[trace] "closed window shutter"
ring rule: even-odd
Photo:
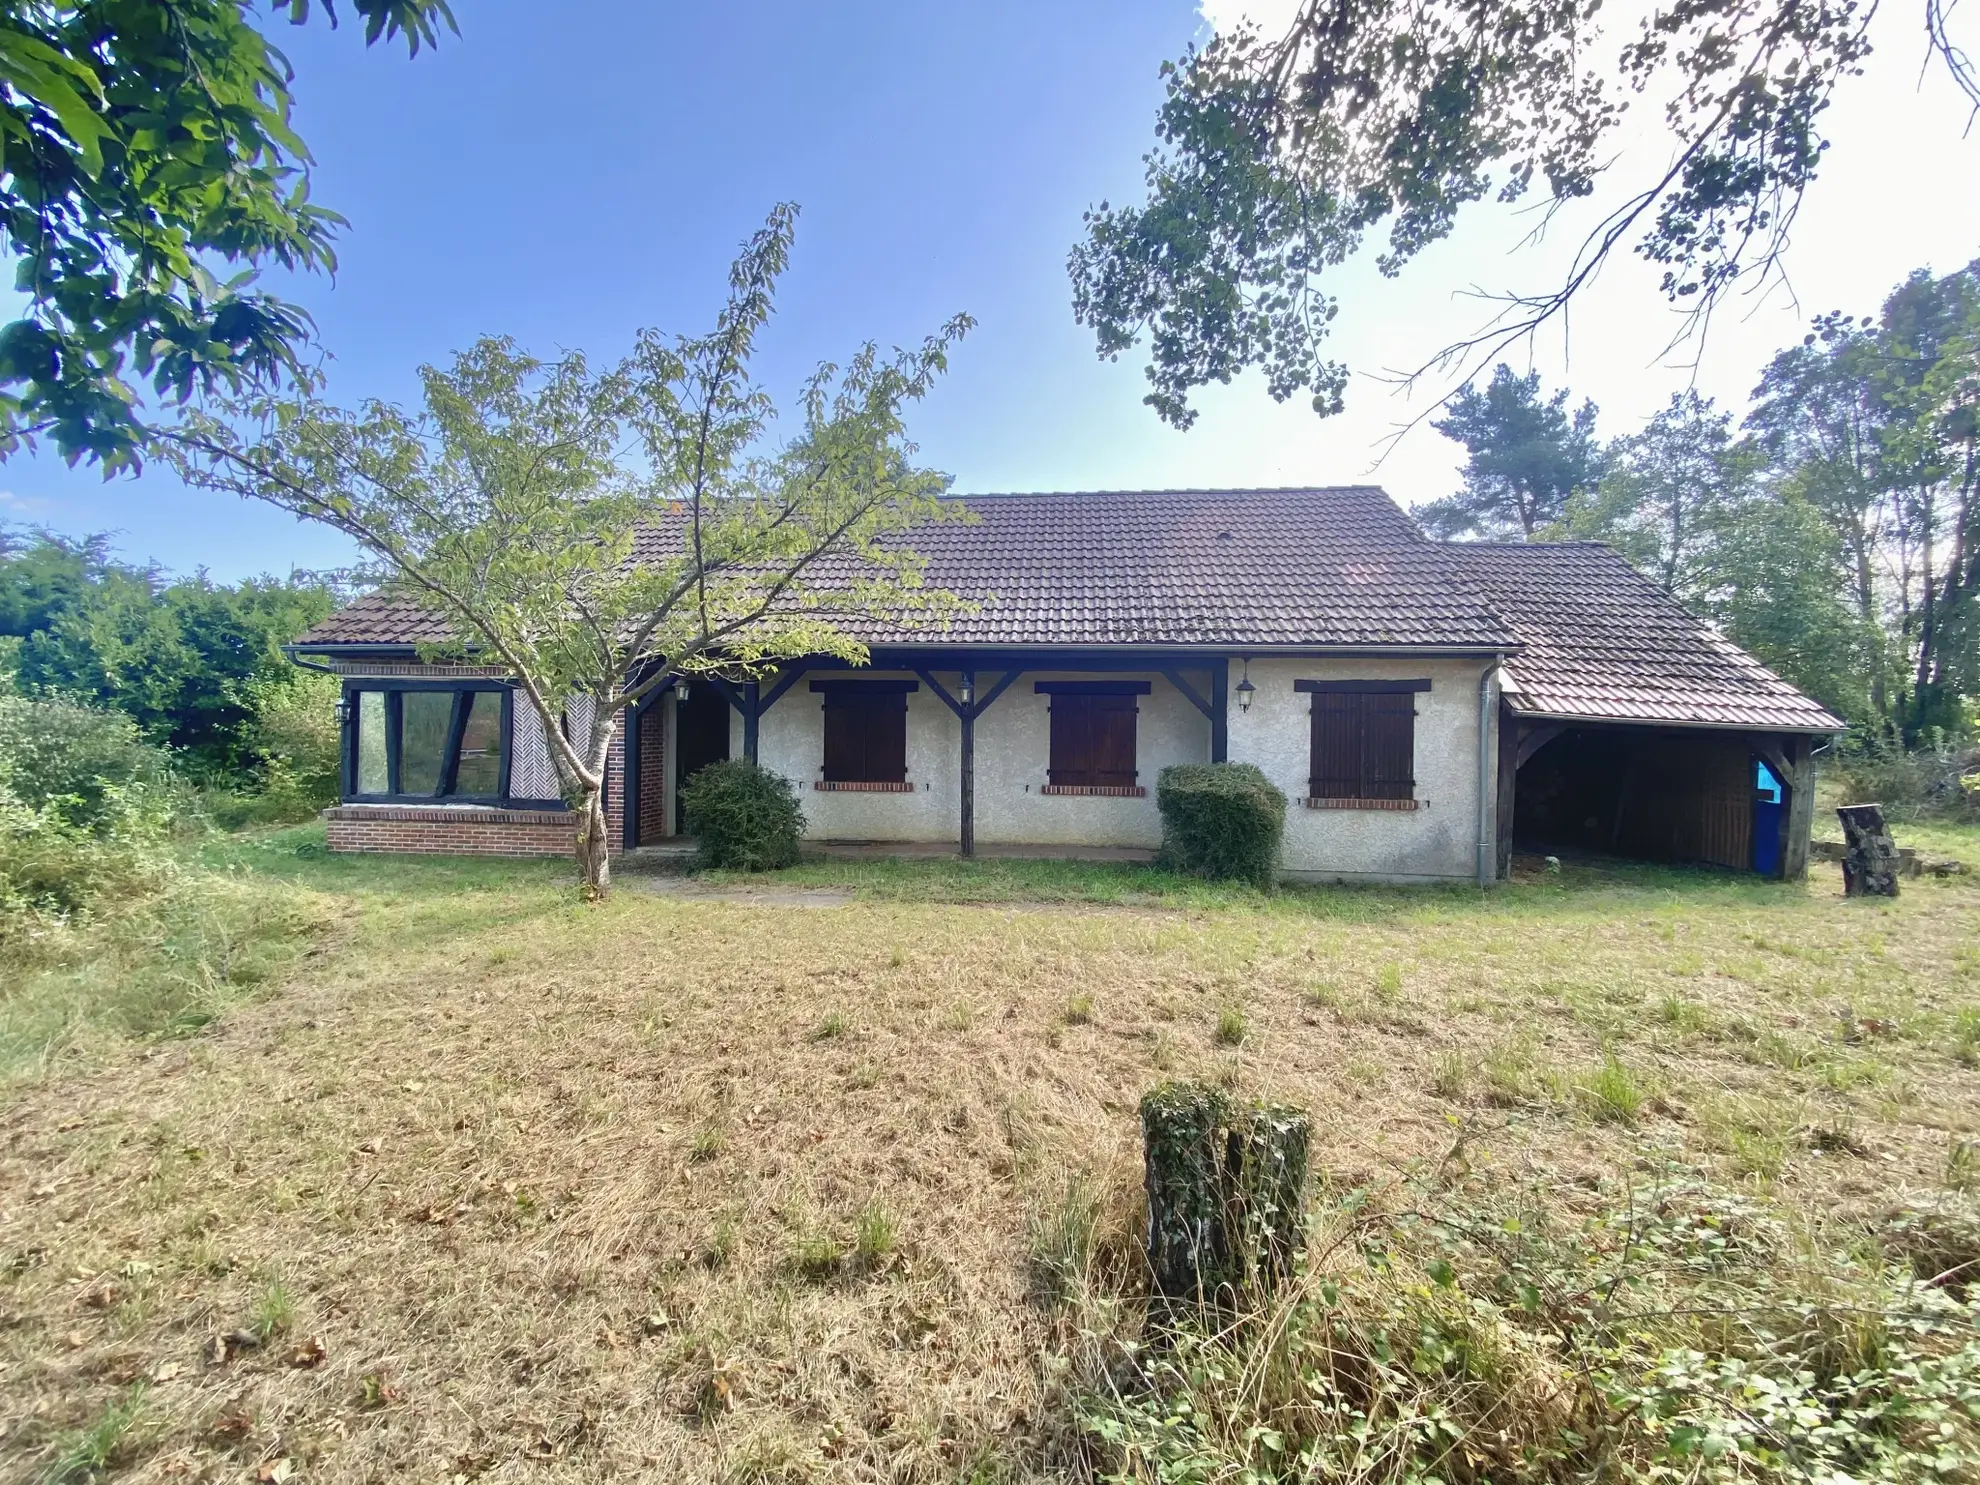
[[[1049,782],[1056,787],[1101,787],[1132,788],[1136,782],[1136,720],[1138,713],[1135,696],[1057,694],[1051,700]]]
[[[1328,691],[1313,695],[1310,796],[1325,799],[1411,799],[1414,795],[1413,760],[1414,695],[1407,692]]]
[[[1081,787],[1089,784],[1091,749],[1090,698],[1057,694],[1050,701],[1050,740],[1049,781],[1054,787]]]
[[[1413,762],[1414,695],[1406,693],[1366,693],[1358,698],[1363,704],[1363,797],[1373,799],[1411,799],[1414,793]]]
[[[824,779],[829,782],[902,783],[906,777],[906,697],[900,693],[872,695],[827,695],[824,707]]]
[[[1136,760],[1135,755],[1137,706],[1133,696],[1102,696],[1090,698],[1093,704],[1090,720],[1094,743],[1091,783],[1095,786],[1132,788],[1136,781]]]
[[[1316,798],[1360,798],[1362,764],[1361,694],[1355,693],[1318,692],[1313,695],[1310,794]]]

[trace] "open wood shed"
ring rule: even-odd
[[[1497,810],[1499,871],[1506,873],[1514,850],[1609,853],[1650,861],[1702,863],[1792,880],[1805,876],[1813,809],[1814,749],[1842,723],[1689,613],[1610,548],[1597,542],[1517,545],[1454,545],[1449,549],[1522,641],[1523,649],[1507,666],[1502,690]]]

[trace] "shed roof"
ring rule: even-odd
[[[1525,649],[1506,666],[1513,684],[1507,698],[1520,713],[1564,719],[1822,733],[1842,730],[1841,721],[1684,609],[1610,547],[1597,542],[1519,544],[1451,543],[1446,549],[1519,636]]]

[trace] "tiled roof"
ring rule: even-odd
[[[972,496],[963,499],[976,520],[925,525],[906,538],[927,560],[927,582],[981,604],[943,629],[858,621],[846,625],[868,644],[1060,646],[1157,645],[1491,648],[1517,644],[1500,619],[1385,493],[1370,485],[1310,489]],[[431,642],[447,638],[445,625],[409,601],[372,594],[340,611],[302,636],[303,647]],[[657,531],[648,538],[657,555],[667,538]]]
[[[1678,605],[1615,551],[1599,543],[1509,545],[1452,543],[1446,549],[1517,633],[1526,648],[1506,666],[1514,685],[1509,700],[1521,712],[1559,718],[1821,732],[1841,730],[1840,721]]]

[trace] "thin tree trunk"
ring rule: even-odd
[[[585,792],[578,813],[575,851],[579,872],[582,897],[587,901],[603,901],[610,891],[610,867],[609,834],[601,787],[588,787]]]

